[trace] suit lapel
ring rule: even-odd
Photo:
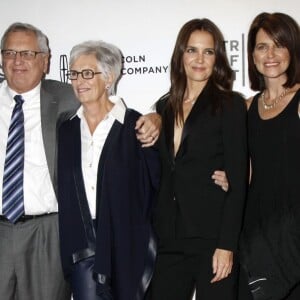
[[[210,98],[208,89],[205,88],[201,94],[199,96],[190,113],[184,125],[182,137],[182,143],[194,127],[195,122],[196,122],[199,117],[207,108],[209,104],[209,100]]]
[[[211,92],[210,91],[209,84],[207,84],[207,85],[202,92],[198,97],[198,98],[191,110],[190,113],[187,118],[183,127],[181,140],[179,148],[177,152],[176,158],[183,156],[185,152],[186,140],[189,135],[194,128],[195,128],[195,124],[201,114],[205,111],[206,111],[210,103]]]
[[[175,121],[173,112],[170,110],[165,110],[164,113],[164,119],[163,117],[164,123],[165,132],[164,130],[165,137],[164,135],[163,144],[164,142],[167,149],[168,155],[171,161],[173,161],[174,157],[174,123]]]
[[[56,141],[56,126],[58,106],[56,99],[42,88],[41,87],[40,101],[41,109],[40,107],[41,113],[41,123],[43,140],[46,157],[50,176],[56,192],[55,167],[56,161],[55,163]]]

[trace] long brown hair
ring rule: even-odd
[[[251,25],[248,34],[248,71],[251,89],[257,91],[261,91],[265,89],[265,84],[263,75],[259,73],[254,63],[253,54],[256,44],[256,39],[257,33],[261,28],[266,32],[276,45],[278,44],[287,48],[290,55],[290,63],[286,72],[287,80],[283,86],[286,88],[291,87],[300,81],[300,31],[299,26],[295,20],[288,15],[283,13],[268,13],[264,12],[256,16]]]
[[[187,83],[187,79],[183,63],[183,56],[187,46],[188,41],[192,33],[197,30],[209,32],[213,36],[216,59],[215,64],[211,78],[209,80],[212,85],[217,88],[224,91],[231,91],[233,80],[233,72],[229,64],[225,49],[224,39],[222,34],[218,27],[211,21],[208,19],[204,18],[202,19],[193,19],[184,24],[178,34],[171,60],[170,70],[171,84],[167,106],[171,108],[177,121],[183,122],[183,110],[182,105]],[[218,102],[216,106],[221,106]]]

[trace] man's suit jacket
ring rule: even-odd
[[[222,249],[236,250],[241,225],[247,180],[247,159],[246,110],[244,98],[235,93],[226,101],[223,92],[214,89],[208,84],[195,103],[184,125],[181,142],[176,156],[174,156],[173,140],[174,132],[174,116],[171,110],[166,107],[168,94],[157,103],[157,110],[162,116],[163,126],[159,142],[162,170],[161,182],[157,205],[155,209],[154,222],[155,228],[161,241],[165,241],[177,239],[196,238]],[[215,170],[225,170],[229,182],[230,190],[226,193],[210,179]],[[220,111],[212,112],[212,102],[215,97],[220,97],[222,105]]]
[[[64,273],[67,278],[71,275],[73,264],[94,254],[95,258],[94,271],[99,279],[98,286],[98,292],[102,292],[102,286],[110,285],[114,300],[137,300],[142,298],[151,278],[154,265],[155,245],[152,232],[151,221],[153,201],[158,189],[160,167],[158,153],[152,148],[142,148],[136,137],[135,124],[140,114],[132,110],[127,110],[125,117],[124,124],[115,121],[104,144],[98,167],[97,184],[96,223],[96,237],[94,241],[92,224],[89,210],[82,208],[87,206],[87,201],[81,166],[81,146],[80,119],[76,116],[63,123],[59,130],[58,155],[58,196],[61,245],[61,254]],[[89,215],[85,216],[87,210]]]
[[[74,113],[75,110],[79,107],[79,103],[74,94],[71,85],[54,80],[48,80],[44,79],[41,83],[40,99],[41,115],[41,123],[44,146],[50,176],[54,187],[55,192],[57,192],[56,175],[56,164],[57,134],[57,129],[61,123]],[[1,83],[5,78],[0,78]]]
[[[41,123],[44,146],[50,176],[54,187],[55,192],[57,192],[56,175],[56,166],[57,134],[57,130],[61,123],[71,115],[75,113],[73,112],[79,107],[79,103],[74,94],[71,85],[54,80],[43,80],[42,82],[40,95],[41,111]]]

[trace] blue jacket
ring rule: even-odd
[[[80,203],[87,204],[81,167],[81,153],[80,120],[77,116],[63,123],[59,131],[58,156],[58,195],[62,265],[66,277],[70,276],[73,262],[95,253],[95,259],[94,272],[100,283],[109,284],[111,289],[114,300],[127,300],[142,299],[152,275],[155,249],[155,240],[152,233],[151,222],[152,207],[158,186],[160,169],[157,151],[152,148],[142,148],[136,137],[134,127],[139,115],[136,111],[127,109],[124,124],[115,121],[109,133],[102,151],[98,167],[96,215],[96,240],[93,240],[93,228],[91,219],[84,217]]]

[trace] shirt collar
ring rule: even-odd
[[[11,95],[11,99],[13,99],[15,95],[22,95],[23,99],[24,99],[24,103],[27,102],[28,102],[32,99],[36,99],[36,97],[40,94],[41,84],[40,82],[36,87],[29,91],[24,93],[18,93],[12,89],[7,85],[7,92],[10,97]]]
[[[107,116],[110,115],[115,119],[122,124],[124,123],[125,116],[126,110],[126,106],[122,98],[119,97],[114,95],[115,96],[110,96],[109,99],[114,104],[113,108],[109,112]],[[81,105],[74,116],[71,119],[75,117],[77,115],[81,120],[83,117],[83,109],[82,105]]]

